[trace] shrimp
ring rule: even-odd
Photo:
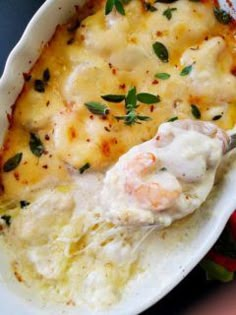
[[[222,151],[224,155],[226,153],[230,142],[230,138],[225,131],[221,129],[214,124],[209,122],[201,121],[195,121],[190,119],[186,119],[184,120],[178,120],[171,123],[170,123],[172,127],[176,127],[187,131],[195,131],[203,134],[211,138],[218,138],[222,143]],[[169,144],[174,137],[173,130],[172,128],[168,130],[168,134],[164,128],[164,133],[163,131],[161,127],[160,127],[156,136],[156,140],[159,140],[157,146],[161,147],[166,145]]]
[[[182,191],[181,187],[176,178],[170,174],[168,174],[168,178],[171,183],[171,188],[165,187],[154,175],[154,181],[145,180],[145,176],[153,170],[157,173],[162,168],[161,163],[159,159],[153,153],[149,152],[144,152],[136,155],[128,161],[125,167],[126,171],[128,175],[125,182],[125,191],[129,194],[136,199],[137,202],[145,207],[154,211],[160,211],[168,208],[172,206],[177,198],[178,198]]]

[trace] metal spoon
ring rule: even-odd
[[[229,152],[235,148],[236,148],[236,134],[234,134],[230,136],[229,144],[227,149],[225,153],[228,153]]]

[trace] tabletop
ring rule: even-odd
[[[204,273],[200,267],[198,266],[173,290],[163,299],[141,315],[152,315],[156,314],[161,315],[182,315],[186,314],[213,294],[222,288],[223,285],[215,282],[211,282],[207,281]],[[45,0],[26,0],[22,1],[16,0],[0,0],[1,7],[0,16],[0,74],[2,74],[7,57],[12,48],[14,47],[32,16],[44,1]]]

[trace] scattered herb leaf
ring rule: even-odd
[[[107,0],[105,8],[105,15],[106,15],[110,14],[113,9],[114,5],[114,0]]]
[[[137,119],[141,121],[150,121],[151,119],[149,116],[137,115]]]
[[[119,122],[119,120],[123,120],[126,125],[131,126],[136,123],[140,124],[140,121],[147,121],[151,120],[151,118],[147,116],[138,115],[135,111],[130,111],[130,112],[123,116],[115,116],[115,117]]]
[[[170,74],[166,73],[158,73],[154,76],[157,78],[162,80],[166,80],[170,78]]]
[[[118,103],[123,101],[125,99],[125,95],[118,95],[109,94],[101,96],[103,100],[104,99],[106,101],[114,103]]]
[[[232,20],[232,19],[231,15],[227,13],[227,12],[222,9],[215,7],[214,10],[214,14],[216,18],[221,24],[225,24],[225,25],[230,23]]]
[[[136,87],[132,87],[128,92],[127,96],[125,100],[126,104],[126,108],[131,110],[132,109],[138,108],[137,107],[137,102]]]
[[[222,115],[217,115],[213,117],[212,120],[214,121],[218,120],[222,118]]]
[[[121,102],[125,100],[125,104],[126,114],[122,116],[115,116],[115,117],[119,122],[119,120],[123,120],[126,125],[130,126],[136,123],[141,123],[141,121],[146,121],[150,120],[150,117],[141,115],[135,111],[140,106],[137,104],[137,100],[145,104],[152,104],[160,102],[160,97],[157,95],[155,95],[147,93],[140,93],[137,95],[136,87],[131,87],[128,92],[126,96],[124,95],[116,95],[110,94],[101,96],[105,101],[116,103]],[[94,110],[94,103],[95,105],[95,109],[97,114],[97,105],[99,105],[99,109],[101,113],[104,114],[104,106],[99,103],[96,103],[93,102],[84,104],[87,106],[92,104],[92,110]],[[101,105],[102,106],[101,111],[100,109]]]
[[[107,0],[105,7],[105,15],[107,15],[111,13],[114,7],[116,8],[117,12],[118,12],[122,15],[125,15],[125,11],[123,5],[124,2],[126,4],[127,1],[115,0]]]
[[[25,200],[21,200],[20,203],[20,205],[21,209],[25,208],[30,205],[30,202],[29,202]]]
[[[50,77],[50,72],[48,68],[44,70],[43,75],[43,81],[47,83],[48,82],[49,82],[51,75]]]
[[[142,5],[144,5],[144,9],[147,11],[153,12],[157,11],[157,8],[151,4],[152,3],[146,2],[144,0],[144,4]]]
[[[87,163],[79,169],[80,174],[82,174],[91,167],[90,163]]]
[[[30,139],[29,143],[30,149],[33,154],[38,157],[41,157],[42,153],[43,155],[44,150],[44,146],[40,139],[36,134],[32,133],[30,133]]]
[[[199,109],[196,105],[192,104],[191,105],[191,110],[192,114],[196,119],[200,119],[201,117],[201,113]]]
[[[120,0],[115,0],[115,5],[116,9],[121,15],[125,15],[125,11],[122,3]]]
[[[191,65],[184,67],[180,73],[180,76],[186,76],[191,73],[193,66],[194,65]]]
[[[160,42],[155,42],[153,45],[153,49],[158,58],[163,62],[166,63],[169,61],[169,54],[167,48]]]
[[[169,21],[172,17],[172,12],[176,11],[178,9],[176,8],[170,8],[166,9],[163,13],[163,17],[164,15]]]
[[[11,216],[7,215],[3,215],[2,217],[1,215],[1,219],[5,221],[6,225],[9,226],[11,225]]]
[[[34,82],[34,87],[35,91],[39,92],[40,93],[44,93],[45,91],[45,85],[44,81],[40,80],[41,79],[36,79]]]
[[[176,116],[171,118],[166,122],[174,122],[174,121],[178,120],[178,116]]]
[[[159,170],[162,171],[167,171],[167,168],[165,167],[163,167]]]
[[[147,93],[139,93],[137,96],[138,101],[143,103],[146,104],[152,104],[160,102],[160,97],[159,95],[155,95]]]
[[[36,79],[34,82],[34,88],[37,92],[42,93],[46,92],[45,91],[46,86],[49,81],[51,76],[50,73],[49,69],[48,68],[44,70],[42,79]]]
[[[109,109],[107,106],[102,104],[98,102],[88,102],[86,103],[85,104],[85,105],[90,112],[96,115],[101,115],[103,116],[109,114],[110,110]]]
[[[3,171],[5,172],[9,172],[15,169],[20,163],[22,159],[23,155],[23,153],[17,153],[16,155],[7,160],[3,166]]]

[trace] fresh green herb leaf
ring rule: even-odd
[[[126,99],[125,98],[126,104],[126,108],[130,110],[133,109],[137,108],[137,102],[136,87],[132,87],[128,92]]]
[[[142,5],[144,5],[144,9],[147,11],[153,12],[157,11],[157,8],[151,4],[152,3],[146,2],[144,0],[144,4]]]
[[[51,76],[50,73],[49,69],[48,68],[44,70],[42,80],[40,79],[36,79],[34,82],[34,87],[35,91],[39,92],[40,93],[44,93],[45,91],[46,86],[49,81]]]
[[[23,153],[17,153],[16,155],[7,160],[3,166],[3,171],[5,172],[9,172],[17,168],[21,161],[23,156]]]
[[[140,114],[136,112],[136,109],[140,106],[137,104],[137,100],[146,104],[151,104],[156,103],[160,101],[160,97],[152,94],[146,93],[139,93],[137,96],[136,87],[131,87],[133,88],[130,88],[125,99],[125,103],[126,115],[122,116],[115,116],[115,117],[119,122],[119,120],[123,120],[126,125],[131,126],[136,123],[140,124],[143,121],[147,121],[151,119],[151,118],[147,116],[139,115]]]
[[[169,21],[172,17],[172,12],[176,11],[178,9],[176,8],[170,8],[166,9],[163,13],[163,17],[164,15]]]
[[[20,203],[20,205],[21,209],[25,208],[30,205],[30,202],[29,202],[25,200],[21,200]]]
[[[216,18],[221,24],[225,24],[225,25],[230,23],[232,20],[232,19],[231,15],[227,13],[227,12],[222,9],[215,7],[213,11]]]
[[[48,82],[49,82],[51,76],[50,73],[49,69],[48,68],[44,70],[43,75],[43,81],[47,83]]]
[[[155,42],[153,45],[153,49],[156,55],[162,62],[167,63],[169,60],[169,54],[167,48],[160,42]]]
[[[123,5],[124,4],[130,3],[128,2],[130,1],[122,0],[123,1],[119,0],[107,0],[105,7],[105,15],[107,15],[111,13],[114,7],[116,8],[117,12],[118,12],[122,15],[125,15],[125,11]]]
[[[114,0],[107,0],[105,8],[105,15],[107,15],[111,13],[113,9],[114,5]]]
[[[174,122],[174,121],[178,120],[178,116],[176,116],[171,118],[166,122]]]
[[[163,167],[159,170],[162,171],[167,171],[167,168],[165,167]]]
[[[136,118],[137,120],[136,116],[137,116],[135,112],[132,111],[126,115],[120,116],[115,116],[115,117],[118,121],[123,120],[125,124],[130,126],[136,123]]]
[[[122,3],[120,0],[115,0],[115,5],[116,9],[121,15],[125,15],[125,11]]]
[[[91,167],[90,163],[87,163],[79,169],[80,174],[82,174]]]
[[[201,113],[199,109],[196,105],[192,104],[191,105],[191,110],[192,114],[196,119],[200,119],[201,117]]]
[[[30,139],[29,143],[30,149],[33,154],[38,157],[41,157],[42,153],[43,155],[44,150],[44,146],[40,139],[36,134],[32,133],[30,135]]]
[[[140,124],[140,121],[147,121],[151,120],[151,118],[147,116],[138,115],[135,111],[130,111],[127,115],[121,116],[115,116],[115,117],[119,122],[119,120],[123,120],[126,125],[131,126],[136,123]]]
[[[88,102],[86,103],[85,104],[85,105],[90,112],[96,115],[101,115],[103,116],[109,114],[110,110],[109,109],[107,106],[102,104],[98,102]]]
[[[106,101],[114,103],[118,103],[123,101],[125,99],[125,95],[118,95],[109,94],[101,96],[103,100],[104,99]]]
[[[159,95],[155,95],[147,93],[139,93],[137,96],[138,101],[143,103],[146,104],[152,104],[160,102],[160,97]]]
[[[5,221],[6,225],[9,226],[11,225],[11,216],[7,215],[3,215],[2,217],[1,215],[1,219]]]
[[[45,85],[44,81],[37,79],[34,81],[34,87],[35,91],[39,92],[40,93],[44,93],[45,91]]]
[[[137,119],[141,121],[150,121],[151,119],[149,116],[137,115]]]
[[[212,120],[214,121],[218,120],[222,118],[222,115],[217,115],[213,117]]]
[[[186,76],[191,73],[193,66],[194,65],[191,65],[184,67],[180,73],[180,76]]]
[[[166,73],[158,73],[154,76],[157,78],[162,80],[166,80],[170,78],[170,74]]]

